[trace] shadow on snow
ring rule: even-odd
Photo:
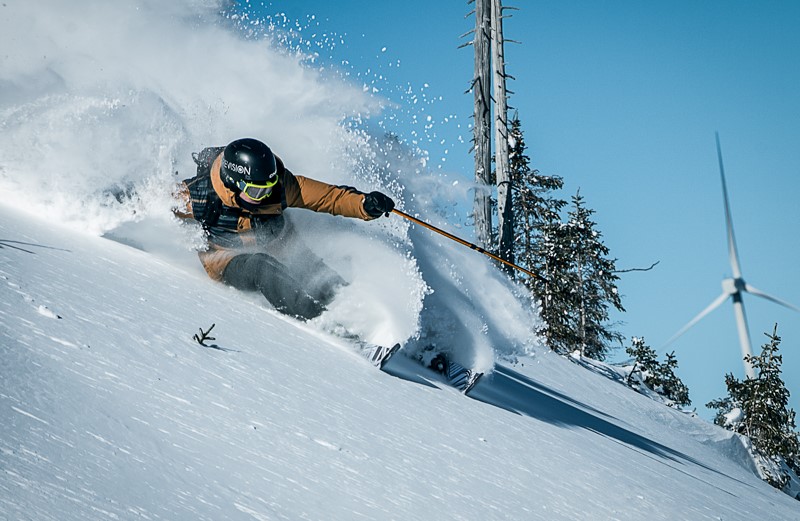
[[[497,365],[493,373],[481,380],[469,394],[470,398],[513,413],[565,428],[585,429],[634,451],[643,456],[670,467],[676,471],[713,486],[688,470],[683,470],[679,466],[689,463],[716,474],[725,476],[740,483],[746,484],[681,452],[632,431],[615,423],[612,416],[535,381],[505,366]],[[403,356],[393,358],[383,370],[394,376],[431,387],[446,387],[438,375]],[[719,489],[728,494],[733,495],[724,489]]]

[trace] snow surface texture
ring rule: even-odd
[[[0,45],[6,50],[0,69],[0,456],[0,519],[430,519],[788,519],[796,504],[756,478],[740,443],[728,433],[666,408],[540,349],[530,333],[537,316],[482,256],[393,216],[368,223],[298,211],[290,215],[309,245],[350,282],[320,319],[303,325],[274,313],[258,295],[243,294],[209,281],[191,249],[202,242],[196,227],[178,225],[171,215],[173,184],[193,173],[189,152],[250,134],[268,141],[294,171],[331,182],[390,192],[403,208],[448,229],[446,214],[469,187],[455,186],[443,176],[422,175],[418,159],[357,127],[342,125],[343,116],[359,122],[379,114],[381,102],[358,88],[302,66],[303,57],[239,35],[232,21],[221,23],[211,2],[79,2],[4,2],[0,24]],[[435,378],[404,357],[395,357],[386,368],[401,379],[376,371],[332,331],[382,343],[405,342],[408,351],[435,344],[465,365],[489,369],[496,359],[519,357],[526,365],[500,368],[474,389],[475,402],[437,384]],[[207,349],[190,337],[216,323]]]
[[[252,298],[131,247],[26,218],[1,205],[0,218],[0,520],[157,519],[221,520],[481,519],[762,520],[798,519],[797,502],[756,478],[745,449],[729,432],[676,411],[546,351],[513,367],[502,364],[466,398],[398,354],[386,367],[400,379],[375,369],[346,342],[275,313]],[[191,335],[216,323],[208,348],[194,342]]]

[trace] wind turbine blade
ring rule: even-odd
[[[726,223],[729,258],[731,264],[733,279],[741,278],[741,272],[739,262],[738,250],[736,244],[730,207],[726,182],[719,136],[718,131],[715,135],[718,160],[723,192],[725,215]]]
[[[736,321],[744,369],[747,378],[755,378],[755,373],[753,365],[749,360],[752,355],[752,347],[746,315],[741,291],[738,291],[732,295],[734,314]]]
[[[711,312],[722,304],[729,296],[728,292],[724,292],[706,308],[670,338],[661,348],[668,346]]]
[[[748,284],[745,284],[745,291],[752,294],[763,298],[793,310],[800,312],[800,308],[782,300],[767,294],[760,290]]]

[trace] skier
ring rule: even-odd
[[[351,187],[332,185],[291,173],[265,143],[251,138],[237,139],[224,147],[209,147],[193,157],[199,168],[197,175],[180,183],[177,196],[183,204],[175,212],[178,217],[197,220],[205,230],[208,244],[206,250],[198,252],[200,259],[210,278],[244,291],[259,291],[278,311],[306,320],[319,316],[333,299],[336,289],[347,283],[305,246],[284,214],[286,208],[293,207],[366,220],[372,220],[392,211],[395,202],[387,195],[376,191],[366,194]]]

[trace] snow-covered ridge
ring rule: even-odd
[[[467,398],[440,384],[400,355],[387,368],[401,379],[375,370],[344,341],[271,312],[256,298],[211,282],[201,273],[171,265],[147,253],[109,240],[65,230],[1,206],[0,219],[0,518],[17,520],[150,519],[447,519],[727,519],[793,519],[797,503],[759,480],[741,457],[727,432],[645,398],[616,383],[544,351],[511,367],[501,366]],[[214,348],[203,348],[192,340],[193,333],[214,323]]]

